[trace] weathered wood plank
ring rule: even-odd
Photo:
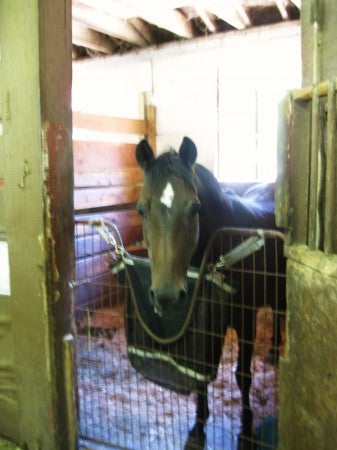
[[[136,186],[93,188],[84,188],[76,189],[74,193],[74,202],[75,210],[84,209],[92,207],[101,207],[131,203],[137,203],[140,193],[141,185],[136,185]]]
[[[74,181],[75,189],[80,188],[98,187],[119,186],[123,186],[135,184],[141,184],[143,181],[143,174],[141,170],[137,168],[133,169],[114,168],[111,172],[107,173],[84,173],[74,172]]]
[[[143,179],[143,173],[136,161],[135,154],[135,144],[115,144],[103,142],[90,142],[74,141],[73,145],[74,161],[74,182],[75,188],[80,187],[107,186],[115,186],[142,183]]]
[[[122,165],[128,167],[134,167],[138,166],[135,155],[136,144],[132,143],[119,143],[109,142],[87,141],[75,141],[73,143],[74,160],[75,170],[80,170],[82,171],[89,168],[94,168],[97,170],[106,171],[119,165]]]
[[[80,112],[73,112],[73,127],[91,130],[107,132],[113,133],[128,134],[132,134],[147,135],[147,122],[143,119],[136,119],[120,118],[96,115],[91,114],[87,114]]]

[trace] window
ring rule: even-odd
[[[301,80],[301,62],[299,54],[299,39],[293,47],[287,40],[263,42],[256,46],[252,45],[243,49],[236,49],[229,59],[230,63],[218,70],[218,152],[215,163],[215,172],[220,182],[275,181],[277,173],[277,145],[278,107],[279,103],[288,90],[300,86]]]

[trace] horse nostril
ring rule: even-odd
[[[150,301],[152,305],[154,304],[155,300],[155,293],[153,289],[150,289],[149,292]]]

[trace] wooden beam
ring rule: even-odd
[[[248,27],[252,25],[251,21],[248,15],[247,14],[245,9],[242,4],[241,0],[232,0],[232,2],[236,10],[241,17],[246,26]]]
[[[180,11],[172,9],[166,9],[157,1],[156,1],[153,8],[150,9],[144,8],[135,9],[135,15],[142,18],[144,20],[157,26],[157,27],[165,29],[181,37],[190,38],[194,37],[194,35],[191,23],[187,21],[183,14]]]
[[[115,0],[78,0],[83,6],[89,7],[114,17],[120,20],[127,21],[129,25],[133,26],[138,33],[143,37],[145,41],[149,44],[156,43],[151,33],[147,24],[143,20],[138,17],[135,17],[134,8],[131,7],[126,3]]]
[[[148,127],[146,137],[149,143],[155,154],[156,154],[156,108],[154,105],[150,104],[145,107],[145,115],[147,122]]]
[[[301,9],[301,0],[291,0],[292,3],[299,9]]]
[[[74,45],[86,47],[91,49],[97,51],[108,54],[113,53],[116,47],[110,38],[98,32],[93,30],[82,24],[74,20],[72,22],[72,42]]]
[[[129,23],[134,27],[148,44],[155,44],[156,42],[153,35],[152,34],[147,23],[138,17],[128,18]]]
[[[277,6],[283,20],[289,20],[289,16],[284,4],[284,1],[282,0],[275,0],[275,2]]]
[[[216,31],[216,28],[214,24],[209,16],[207,12],[199,3],[195,3],[194,6],[193,6],[198,16],[200,16],[200,17],[209,30],[213,33]]]
[[[193,32],[191,24],[185,18],[182,13],[174,9],[172,5],[169,1],[145,0],[124,0],[120,2],[112,0],[73,0],[73,3],[80,4],[84,7],[93,9],[101,14],[106,14],[116,20],[116,17],[120,17],[122,22],[127,23],[128,19],[138,17],[161,28],[167,29],[173,33],[183,37],[189,38],[193,37]],[[97,27],[91,27],[100,31]]]
[[[87,114],[80,112],[75,111],[73,114],[73,127],[78,128],[99,131],[114,133],[129,134],[133,134],[146,135],[148,131],[146,121],[142,119],[133,119],[119,118]]]
[[[230,0],[223,1],[221,0],[204,0],[203,3],[204,8],[219,18],[223,20],[231,25],[237,29],[242,29],[246,28],[247,24],[248,16],[244,18],[242,17],[243,13],[243,7],[238,13],[238,4]]]
[[[72,13],[73,19],[92,29],[108,35],[128,42],[135,45],[144,46],[146,43],[144,39],[127,20],[119,19],[103,11],[97,10],[91,7],[84,5],[79,1],[73,0]]]

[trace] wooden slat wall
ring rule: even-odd
[[[74,127],[79,128],[113,133],[128,134],[132,134],[147,135],[148,126],[146,120],[142,119],[137,119],[119,118],[88,114],[74,111],[73,114],[73,119]]]
[[[136,204],[138,200],[143,180],[143,174],[136,161],[135,154],[136,144],[127,142],[118,143],[89,140],[74,140],[73,145],[74,167],[74,203],[76,220],[104,219],[116,223],[125,246],[130,252],[144,254],[144,247],[142,243],[142,234],[140,218],[136,210]],[[145,136],[155,151],[155,109],[152,105],[145,108],[145,119],[132,119],[107,117],[73,112],[73,128],[124,135],[136,135],[136,142]],[[109,278],[113,281],[109,272],[109,262],[111,258],[98,235],[93,234],[91,229],[82,225],[76,227],[75,235],[77,280],[89,278],[98,284],[102,281],[106,282]],[[110,297],[103,292],[84,285],[76,291],[76,306],[80,309],[89,307],[96,304],[102,305]]]
[[[89,141],[73,141],[74,163],[74,196],[75,212],[79,213],[84,210],[101,208],[111,206],[113,210],[118,205],[122,210],[122,205],[136,203],[142,183],[142,173],[136,162],[135,155],[135,144],[123,143],[119,144],[115,143]],[[93,122],[97,128],[97,116],[86,116],[86,122],[92,117]],[[141,125],[140,131],[144,129],[144,125]],[[137,121],[142,123],[145,121]],[[76,121],[74,125],[76,128]]]
[[[74,203],[76,216],[95,214],[101,212],[105,214],[109,212],[109,219],[115,219],[123,230],[127,240],[124,245],[128,246],[139,240],[140,219],[129,208],[135,209],[135,205],[138,199],[143,179],[142,171],[137,164],[135,156],[135,150],[136,144],[130,143],[121,143],[86,141],[75,140],[73,144],[74,162]],[[155,149],[155,108],[152,105],[145,107],[145,119],[135,119],[117,118],[86,114],[78,112],[73,112],[73,127],[93,131],[134,135],[140,138],[146,137]],[[132,232],[126,230],[129,225],[134,229],[134,237]]]

